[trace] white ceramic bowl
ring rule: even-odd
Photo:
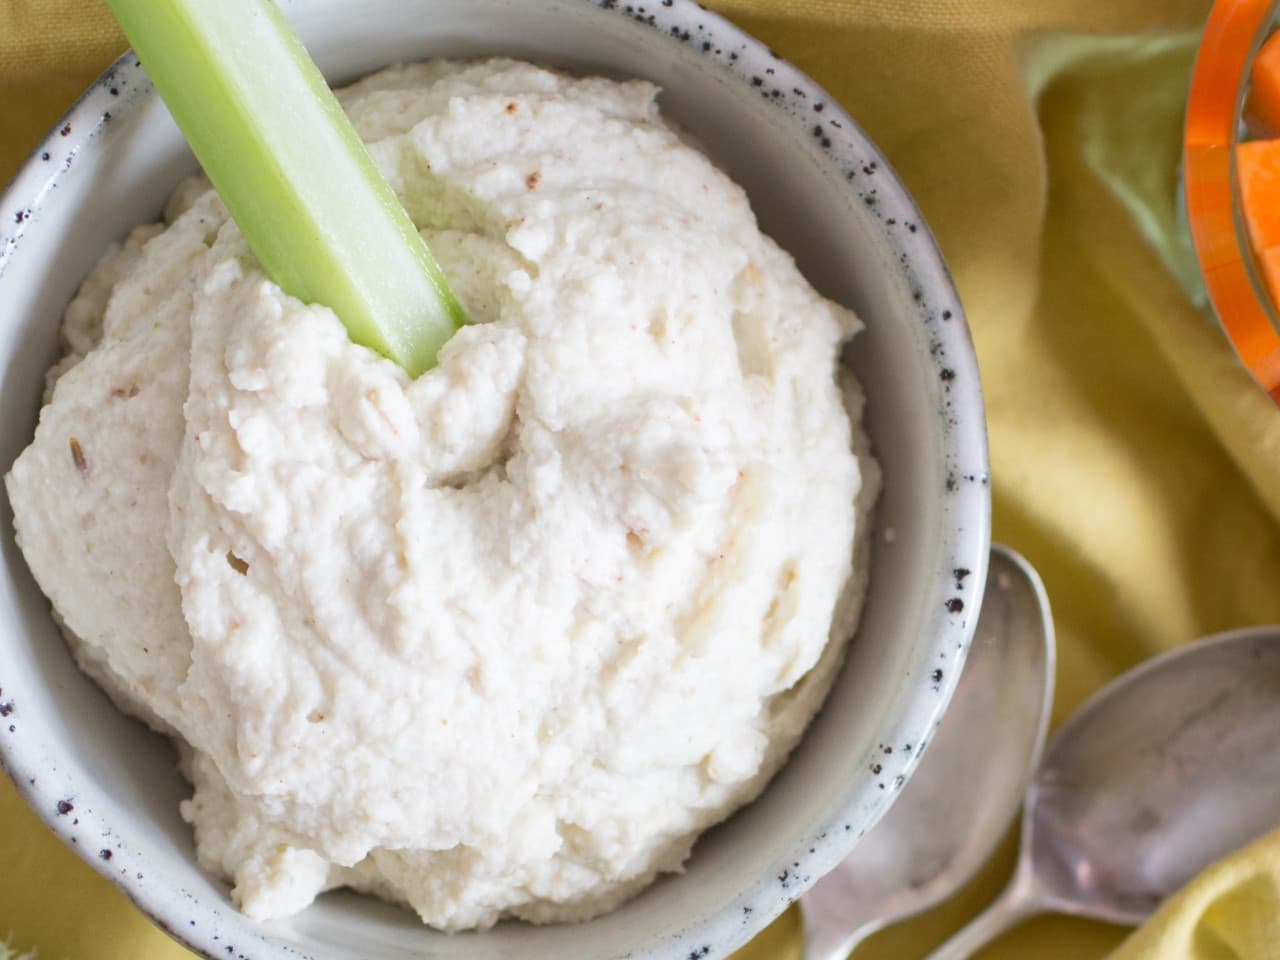
[[[484,933],[446,936],[424,929],[410,912],[349,893],[330,894],[290,921],[254,924],[231,907],[226,885],[196,868],[191,831],[179,818],[178,802],[188,794],[168,743],[119,713],[75,667],[8,531],[4,536],[0,610],[0,758],[28,802],[56,833],[170,933],[206,957],[262,960],[436,958],[721,958],[743,943],[847,853],[882,813],[912,769],[948,698],[969,642],[985,575],[990,526],[985,431],[977,369],[963,316],[943,261],[915,206],[883,158],[834,100],[772,52],[689,0],[601,0],[296,0],[283,6],[332,82],[346,81],[391,62],[438,56],[515,55],[581,71],[650,78],[665,87],[662,104],[749,193],[763,227],[791,252],[819,290],[856,310],[868,325],[850,352],[867,392],[869,429],[886,478],[873,543],[871,584],[863,620],[832,695],[795,755],[760,800],[699,840],[685,874],[664,879],[627,906],[589,923],[538,928],[512,923]],[[56,358],[59,317],[78,284],[108,244],[159,213],[166,195],[195,164],[136,62],[126,55],[79,101],[23,168],[0,205],[0,370],[4,370],[0,460],[5,469],[32,437],[44,370]]]

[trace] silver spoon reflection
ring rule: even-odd
[[[986,911],[930,956],[928,960],[963,960],[1022,919],[1043,912],[1067,913],[1119,924],[1137,924],[1205,867],[1280,824],[1280,628],[1273,625],[1214,636],[1149,661],[1120,677],[1087,702],[1056,734],[1031,785],[1024,808],[1020,859],[1009,886]]]
[[[974,639],[953,698],[918,767],[887,814],[858,844],[850,857],[813,887],[801,900],[806,960],[843,960],[857,944],[880,928],[937,904],[961,887],[990,856],[1016,814],[1043,743],[1052,696],[1054,665],[1053,630],[1044,589],[1033,569],[1017,553],[995,545],[992,550],[986,586]]]

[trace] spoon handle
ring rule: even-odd
[[[1046,907],[1036,895],[1034,888],[1023,880],[1023,875],[1019,874],[983,912],[926,957],[925,960],[968,960],[981,948],[1025,919],[1046,912]]]

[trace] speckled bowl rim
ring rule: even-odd
[[[917,205],[882,154],[837,101],[777,53],[694,0],[654,0],[636,5],[610,0],[578,0],[655,30],[712,58],[796,123],[798,136],[812,136],[879,223],[911,286],[921,320],[929,329],[930,355],[947,400],[939,408],[945,442],[947,508],[940,553],[957,559],[948,602],[934,617],[933,641],[920,662],[946,661],[949,670],[915,686],[896,717],[881,727],[916,732],[915,748],[886,758],[878,782],[850,783],[844,807],[801,844],[794,860],[776,876],[761,877],[744,888],[737,899],[673,937],[652,943],[631,957],[717,957],[737,949],[779,915],[818,878],[835,866],[876,822],[915,767],[954,690],[975,626],[985,580],[990,537],[989,461],[983,403],[975,352],[963,311],[946,263]],[[76,809],[36,771],[21,738],[0,737],[0,764],[33,811],[89,865],[119,888],[146,916],[180,943],[209,960],[304,956],[265,940],[253,923],[225,903],[210,905],[145,882],[119,825],[105,823],[89,808]],[[0,278],[28,223],[72,160],[113,117],[139,103],[137,94],[155,95],[133,52],[126,52],[80,97],[33,152],[0,199],[9,234],[0,238]],[[185,911],[202,910],[210,922],[183,924],[174,913],[177,901]],[[105,837],[100,843],[79,844],[76,833]],[[125,100],[118,91],[127,85],[134,94]],[[230,944],[233,929],[240,947]]]

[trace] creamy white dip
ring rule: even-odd
[[[415,65],[370,76],[340,94],[379,165],[428,239],[472,320],[443,350],[438,368],[411,382],[396,365],[352,344],[331,311],[292,300],[266,279],[208,184],[194,180],[175,194],[163,224],[139,228],[91,274],[65,316],[66,358],[54,368],[35,439],[6,478],[20,545],[84,666],[123,707],[177,738],[194,793],[181,812],[195,827],[200,863],[233,881],[236,903],[255,918],[292,914],[325,889],[345,884],[409,903],[428,924],[451,930],[488,925],[508,914],[537,922],[591,917],[616,905],[664,871],[679,870],[699,832],[755,797],[787,756],[826,694],[863,594],[862,520],[878,482],[859,427],[860,394],[837,374],[838,353],[859,326],[852,314],[814,293],[786,254],[758,231],[745,194],[660,120],[652,84],[574,78],[502,60]]]

